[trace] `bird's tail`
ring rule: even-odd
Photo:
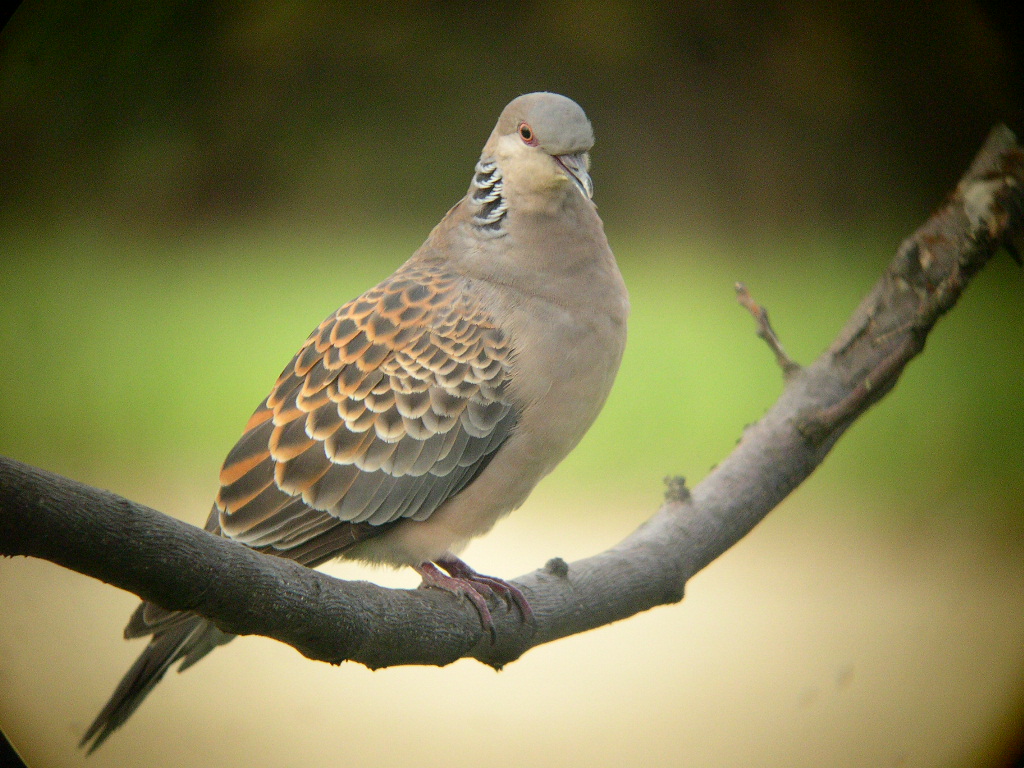
[[[88,746],[88,753],[92,753],[119,727],[130,717],[171,666],[183,658],[179,671],[186,669],[219,645],[235,637],[219,630],[211,622],[194,614],[164,612],[164,621],[159,622],[162,626],[154,633],[148,645],[122,679],[108,701],[87,730],[80,743],[80,747]],[[126,637],[137,636],[133,631],[133,626],[146,608],[157,608],[144,602],[126,629]]]

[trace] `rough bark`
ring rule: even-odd
[[[817,467],[850,424],[893,388],[906,364],[921,351],[932,325],[954,305],[970,280],[1003,245],[1017,261],[1024,228],[1024,154],[1009,129],[994,128],[966,174],[941,208],[902,244],[890,265],[826,352],[804,369],[787,358],[763,311],[739,285],[739,300],[755,315],[760,333],[774,350],[786,380],[783,394],[760,421],[747,428],[736,449],[690,492],[681,482],[672,483],[664,505],[652,518],[612,549],[570,564],[558,559],[515,580],[534,608],[535,626],[524,625],[517,612],[492,604],[498,641],[492,643],[472,606],[435,590],[393,590],[362,582],[341,581],[283,559],[263,555],[113,494],[0,457],[0,554],[40,557],[121,587],[167,608],[196,611],[230,633],[266,635],[293,646],[308,657],[335,663],[350,659],[374,668],[403,664],[445,664],[467,655],[499,668],[534,646],[600,626],[682,598],[686,581],[743,537]]]

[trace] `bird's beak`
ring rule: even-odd
[[[587,169],[587,156],[585,152],[574,154],[557,155],[553,158],[566,173],[570,179],[588,199],[592,199],[594,186]]]

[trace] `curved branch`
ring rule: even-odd
[[[995,128],[946,204],[900,247],[895,258],[829,349],[811,365],[801,369],[786,358],[767,321],[767,315],[744,290],[739,299],[753,312],[786,373],[786,386],[778,401],[759,422],[748,428],[733,453],[690,493],[676,480],[660,510],[631,535],[607,551],[570,564],[557,558],[516,580],[532,605],[536,621],[533,631],[499,604],[492,609],[498,640],[492,645],[472,607],[436,590],[390,590],[365,582],[346,582],[226,540],[110,493],[7,459],[0,459],[0,554],[37,556],[113,584],[170,609],[196,611],[232,634],[261,634],[292,645],[308,657],[334,663],[352,659],[373,668],[403,664],[443,665],[467,655],[498,668],[536,645],[622,619],[652,607],[681,600],[687,580],[739,540],[819,465],[848,426],[893,387],[906,364],[921,351],[932,325],[955,304],[966,285],[1002,244],[1015,255],[1024,229],[1024,155],[1008,128]]]

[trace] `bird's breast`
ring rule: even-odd
[[[527,433],[536,444],[546,446],[540,454],[546,459],[540,473],[546,474],[572,450],[595,420],[609,394],[621,361],[626,339],[625,297],[617,291],[604,292],[592,285],[589,292],[594,302],[567,306],[532,297],[524,298],[512,313],[513,372],[510,382],[510,396],[521,411],[517,431]]]

